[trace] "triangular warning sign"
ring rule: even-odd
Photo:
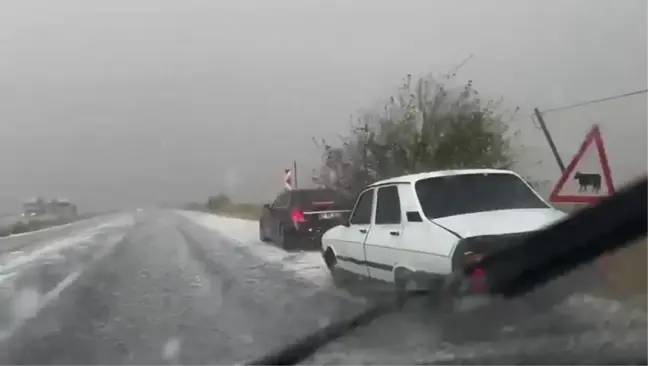
[[[593,203],[604,197],[614,194],[615,192],[610,169],[605,151],[604,145],[598,125],[594,125],[587,135],[580,148],[558,181],[550,196],[550,201],[556,203]]]

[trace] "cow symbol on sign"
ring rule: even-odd
[[[591,188],[591,192],[596,193],[600,192],[601,186],[601,174],[596,174],[576,172],[573,178],[578,181],[579,185],[579,192],[587,192],[589,187]]]

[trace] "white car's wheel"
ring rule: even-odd
[[[337,259],[335,255],[331,249],[327,248],[323,255],[324,260],[331,275],[334,284],[338,287],[343,287],[348,284],[348,278],[344,274],[344,272],[337,268]]]
[[[410,298],[415,297],[425,301],[419,301],[427,310],[444,311],[451,311],[453,302],[453,298],[448,294],[444,293],[438,284],[426,281],[415,274],[405,269],[400,269],[394,272],[394,283],[395,305],[401,310]]]
[[[409,278],[408,271],[404,270],[396,270],[394,273],[394,296],[395,306],[400,309],[402,309],[407,301],[408,295],[408,286]]]

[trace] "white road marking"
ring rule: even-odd
[[[90,242],[96,235],[101,234],[103,229],[114,227],[128,226],[133,224],[132,218],[128,217],[121,217],[121,218],[97,225],[91,228],[83,230],[78,233],[72,234],[61,239],[57,239],[44,241],[35,249],[31,251],[16,250],[0,256],[0,274],[11,272],[28,263],[38,260],[47,255],[52,255],[65,249],[77,246],[84,243]]]
[[[21,290],[14,299],[13,306],[13,319],[15,320],[10,328],[4,331],[0,331],[0,341],[3,341],[13,336],[18,330],[24,326],[26,322],[36,316],[45,308],[60,297],[61,293],[78,279],[87,267],[83,267],[70,274],[61,281],[51,290],[42,296],[32,288],[28,287]],[[121,239],[120,239],[108,244],[104,249],[98,252],[99,254],[95,256],[95,260],[98,260],[112,252]]]
[[[50,242],[38,249],[26,254],[19,252],[23,255],[18,255],[10,256],[8,261],[7,261],[2,265],[0,265],[0,273],[6,273],[11,272],[20,267],[28,263],[39,259],[48,254],[52,254],[79,244],[90,239],[98,233],[91,233],[66,238]]]
[[[0,342],[10,338],[29,320],[33,318],[43,309],[60,296],[61,292],[79,278],[81,274],[82,270],[77,270],[69,275],[50,291],[43,296],[32,288],[26,288],[21,290],[17,295],[12,305],[14,322],[10,328],[0,332]]]

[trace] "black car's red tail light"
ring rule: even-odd
[[[298,223],[302,223],[306,221],[304,216],[301,210],[300,210],[296,208],[291,211],[290,216],[293,223],[293,224],[297,225]]]

